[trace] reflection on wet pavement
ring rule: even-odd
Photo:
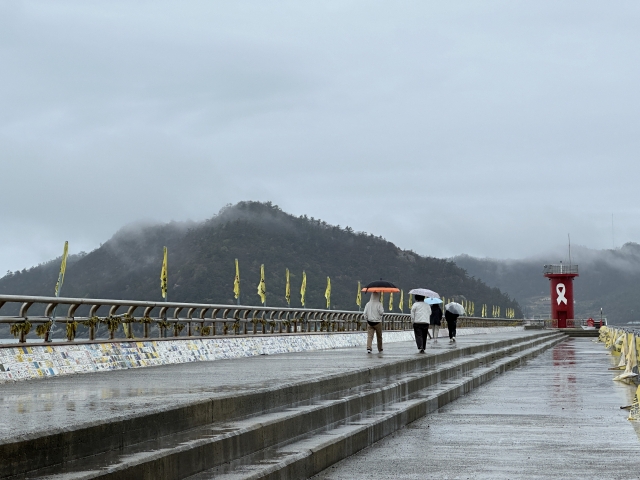
[[[199,362],[117,371],[84,374],[2,384],[0,392],[0,441],[17,438],[21,435],[42,431],[52,432],[57,429],[70,428],[90,422],[142,414],[174,407],[181,404],[267,388],[287,383],[329,377],[338,373],[365,368],[378,364],[399,361],[417,355],[413,342],[386,343],[384,354],[368,356],[362,348],[350,348],[233,359],[210,362]],[[460,347],[490,342],[529,334],[523,331],[515,333],[500,333],[489,335],[470,335],[459,338]],[[441,352],[456,347],[443,344],[429,345],[427,353]]]
[[[628,412],[618,408],[631,402],[635,388],[612,381],[614,373],[606,369],[615,363],[602,344],[593,343],[590,339],[569,339],[529,362],[526,366],[507,373],[467,395],[439,409],[437,413],[424,417],[357,454],[318,474],[317,479],[366,479],[374,472],[377,479],[416,478],[484,478],[488,479],[539,478],[587,479],[604,478],[640,478],[635,460],[640,453],[640,439],[637,434],[638,422],[627,421]]]

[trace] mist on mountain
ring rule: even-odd
[[[623,324],[632,321],[637,321],[640,314],[640,298],[636,295],[640,285],[640,244],[629,242],[618,248],[598,250],[580,246],[572,246],[570,259],[568,247],[554,251],[522,259],[503,260],[488,258],[478,258],[462,255],[451,259],[470,274],[492,286],[497,287],[517,300],[524,309],[526,314],[548,316],[550,308],[549,282],[542,274],[544,264],[570,263],[579,265],[579,276],[574,280],[575,312],[580,318],[599,317],[601,307],[610,322]]]
[[[430,288],[449,298],[455,296],[476,302],[477,308],[483,303],[513,308],[520,314],[518,303],[499,290],[469,276],[451,261],[424,256],[402,249],[380,237],[305,216],[296,217],[286,213],[272,203],[243,202],[223,208],[218,214],[203,222],[174,222],[166,224],[139,223],[126,226],[94,251],[70,257],[62,293],[66,297],[160,300],[160,272],[164,245],[168,247],[169,297],[170,301],[234,304],[233,283],[235,272],[235,259],[239,259],[241,284],[241,304],[259,305],[257,290],[261,264],[265,265],[268,306],[285,306],[285,268],[290,270],[292,307],[299,307],[302,271],[307,274],[306,307],[325,308],[326,279],[330,276],[332,285],[331,308],[355,311],[358,280],[364,284],[380,278],[393,282],[405,291],[405,313],[408,305],[407,290],[417,287]],[[52,295],[61,260],[57,259],[26,270],[9,273],[0,279],[0,294]],[[394,303],[394,311],[399,311],[397,294]]]

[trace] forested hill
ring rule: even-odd
[[[72,297],[160,300],[160,275],[163,247],[167,245],[169,253],[169,300],[182,302],[233,303],[234,258],[239,259],[241,279],[241,304],[259,305],[257,290],[261,264],[265,265],[268,306],[285,306],[285,268],[290,269],[291,285],[291,306],[300,306],[300,289],[302,270],[307,272],[306,306],[310,308],[322,308],[326,305],[324,296],[327,275],[332,280],[332,309],[356,309],[355,300],[358,280],[364,284],[381,278],[391,281],[406,291],[416,287],[430,288],[448,297],[461,295],[479,305],[483,303],[514,308],[520,316],[519,304],[497,289],[469,276],[451,261],[421,256],[413,252],[402,250],[382,238],[331,225],[316,219],[289,215],[270,203],[243,202],[223,209],[217,216],[200,223],[177,223],[129,226],[122,229],[99,248],[87,254],[72,255],[69,259],[62,295]],[[19,272],[8,273],[0,281],[0,294],[52,295],[61,259],[56,260]],[[394,310],[398,308],[398,299],[396,295]]]

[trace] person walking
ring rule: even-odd
[[[441,324],[442,314],[442,310],[439,304],[432,304],[431,307],[430,324],[433,329],[432,335],[435,343],[437,343],[439,331]]]
[[[412,307],[411,312],[411,318],[413,325],[415,339],[419,353],[424,354],[425,352],[430,323],[431,309],[430,305],[424,302],[425,297],[420,295],[415,295],[415,302]]]
[[[382,321],[384,313],[384,308],[380,301],[380,292],[372,292],[370,300],[366,305],[363,314],[364,320],[367,321],[367,352],[372,353],[372,343],[374,334],[376,335],[378,351],[383,352],[382,335]]]
[[[450,339],[449,343],[455,343],[456,332],[457,328],[457,319],[459,315],[451,312],[449,310],[445,310],[445,318],[447,322],[448,332],[449,330],[449,337]]]

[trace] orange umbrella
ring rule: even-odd
[[[370,283],[363,288],[362,287],[362,292],[390,292],[392,293],[401,291],[396,286],[389,282],[381,280],[375,281]]]

